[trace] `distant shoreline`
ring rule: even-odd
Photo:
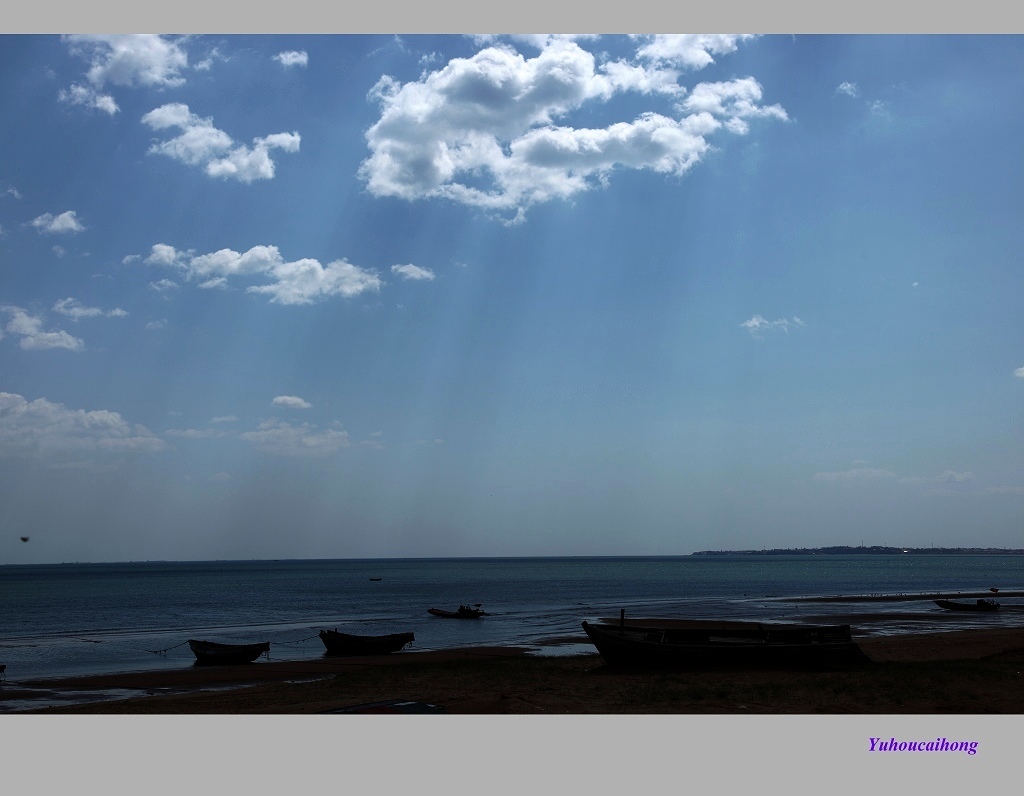
[[[755,550],[717,550],[695,551],[691,556],[714,556],[737,555],[764,556],[793,555],[963,555],[1024,555],[1024,549],[965,547],[942,547],[912,548],[877,546],[833,546],[814,548],[782,548]]]

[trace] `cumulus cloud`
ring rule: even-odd
[[[836,88],[835,92],[838,94],[844,94],[851,97],[856,97],[860,94],[858,88],[855,83],[844,81]]]
[[[85,318],[100,317],[124,317],[129,316],[127,312],[119,308],[107,311],[92,307],[85,306],[76,299],[70,297],[57,301],[53,307],[53,310],[70,318],[75,321]]]
[[[155,131],[177,129],[181,131],[176,137],[152,145],[148,151],[152,154],[161,154],[191,166],[201,166],[209,177],[232,178],[248,184],[258,179],[272,179],[275,174],[275,164],[270,155],[271,150],[277,149],[291,153],[299,151],[301,138],[297,132],[275,134],[254,138],[252,149],[243,144],[236,144],[227,133],[214,127],[211,118],[203,118],[191,112],[187,104],[171,103],[155,109],[142,116],[142,122]]]
[[[756,38],[751,34],[657,34],[650,37],[641,37],[647,42],[637,50],[637,57],[651,62],[671,64],[680,64],[688,68],[699,69],[714,63],[713,55],[733,53],[741,41]]]
[[[271,302],[291,305],[306,304],[331,296],[352,297],[367,291],[378,291],[384,282],[373,272],[363,269],[342,259],[330,262],[325,267],[317,260],[308,258],[290,262],[285,261],[276,246],[256,246],[243,253],[228,249],[198,256],[190,251],[180,251],[166,244],[155,244],[145,262],[149,264],[180,269],[188,278],[210,287],[219,280],[265,278],[273,280],[268,284],[252,285],[246,288],[246,292],[268,295]]]
[[[406,280],[414,280],[418,281],[435,279],[435,275],[433,271],[429,269],[410,264],[404,265],[394,265],[390,268],[392,272]]]
[[[678,81],[682,70],[697,69],[713,62],[713,55],[732,52],[744,36],[659,36],[634,38],[639,44],[632,61],[619,60],[598,64],[597,58],[572,38],[549,36],[531,40],[542,49],[536,57],[526,58],[508,44],[494,43],[469,58],[459,58],[404,85],[388,75],[381,78],[368,96],[380,104],[381,118],[365,133],[370,153],[358,172],[371,194],[410,200],[437,197],[505,214],[510,222],[521,221],[529,205],[576,194],[605,184],[615,168],[643,169],[679,177],[699,162],[710,148],[708,137],[723,129],[738,135],[749,132],[748,120],[759,117],[789,118],[779,105],[762,106],[762,87],[752,76],[727,82],[697,84],[688,95]],[[604,103],[627,91],[649,96],[664,95],[676,102],[673,115],[653,110],[600,128],[576,128],[559,122],[573,112],[595,103]]]
[[[84,350],[85,345],[83,340],[73,336],[64,331],[44,331],[43,326],[43,321],[41,317],[33,315],[18,306],[0,306],[0,311],[8,315],[9,320],[5,328],[8,333],[20,336],[19,346],[25,350],[42,350],[58,348],[74,351]]]
[[[116,114],[120,109],[113,97],[108,94],[103,94],[95,90],[92,86],[77,84],[73,84],[67,89],[62,89],[58,95],[58,99],[62,102],[101,111],[110,115]]]
[[[310,424],[294,425],[286,422],[271,419],[261,422],[256,431],[245,432],[239,435],[241,439],[251,443],[259,450],[277,455],[294,456],[323,456],[336,453],[350,444],[347,432],[336,428],[321,430]]]
[[[272,57],[279,62],[285,68],[297,66],[306,67],[308,64],[308,54],[304,51],[284,51]]]
[[[108,35],[74,34],[61,37],[73,54],[90,62],[86,77],[91,85],[100,88],[107,84],[128,87],[149,87],[164,88],[178,86],[185,82],[180,73],[188,64],[187,54],[179,41],[152,34],[122,34]]]
[[[308,409],[312,407],[312,404],[297,396],[277,396],[272,400],[271,405],[296,409]]]
[[[1024,367],[1020,367],[1014,370],[1014,376],[1020,378],[1024,378]]]
[[[55,216],[50,213],[42,214],[31,221],[32,226],[36,227],[41,233],[57,234],[82,232],[86,227],[77,219],[76,211],[70,210]]]
[[[799,318],[794,316],[790,319],[783,318],[773,321],[769,321],[759,314],[755,314],[752,318],[740,324],[740,328],[746,328],[753,337],[761,337],[766,331],[781,330],[788,333],[790,327],[804,327],[807,325]]]
[[[237,422],[239,418],[233,415],[228,415],[222,416],[213,417],[210,422],[215,424]]]
[[[0,392],[0,455],[20,455],[27,456],[65,453],[98,452],[118,453],[159,451],[166,447],[166,443],[143,426],[127,422],[119,413],[105,410],[86,411],[67,407],[41,398],[31,401],[18,394]]]

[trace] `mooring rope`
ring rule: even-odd
[[[276,645],[298,644],[303,643],[312,639],[319,638],[319,633],[318,635],[307,637],[302,639],[290,641],[283,641],[271,642]]]
[[[144,650],[155,654],[164,654],[170,650],[184,645],[188,643],[188,640],[187,640],[178,644],[161,650]]]

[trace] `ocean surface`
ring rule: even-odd
[[[192,666],[195,660],[186,642],[190,638],[234,643],[271,641],[270,660],[310,659],[325,654],[317,632],[326,627],[364,635],[414,631],[413,651],[484,645],[528,645],[542,655],[594,651],[583,635],[580,622],[618,615],[732,620],[847,622],[862,634],[914,633],[982,626],[1020,626],[1024,621],[1024,597],[997,597],[1005,609],[990,615],[949,615],[929,600],[884,600],[860,603],[798,601],[798,597],[849,595],[900,595],[1024,589],[1024,556],[876,555],[772,556],[225,561],[0,566],[0,664],[6,665],[6,679],[1,688],[42,678]],[[445,620],[428,615],[427,609],[480,603],[489,616],[473,621]],[[881,615],[881,620],[856,621],[868,613]]]

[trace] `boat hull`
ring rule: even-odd
[[[582,622],[583,628],[605,662],[611,667],[624,668],[718,669],[723,668],[823,668],[846,664],[867,663],[868,659],[850,636],[849,626],[763,626],[759,632],[732,636],[715,636],[706,630],[676,630],[647,627],[598,625]]]
[[[981,601],[974,603],[964,603],[948,600],[935,600],[936,605],[947,610],[987,613],[993,612],[999,610],[999,604],[992,601]]]
[[[327,656],[351,656],[388,654],[399,651],[408,644],[414,641],[414,634],[410,632],[377,636],[365,636],[343,633],[331,630],[320,630],[319,637],[324,644]]]
[[[427,611],[432,615],[443,618],[466,619],[475,619],[480,617],[486,615],[484,611],[476,609],[461,609],[457,611],[449,611],[441,609],[432,608]]]
[[[261,655],[269,654],[270,642],[240,645],[223,644],[189,639],[188,643],[196,658],[196,665],[226,665],[252,663]]]

